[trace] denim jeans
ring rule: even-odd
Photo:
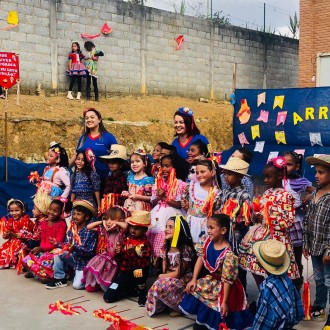
[[[68,257],[68,253],[66,250],[63,254],[54,256],[54,278],[57,279],[64,279],[66,276],[66,267],[70,265],[73,269],[75,266],[76,262],[72,254],[71,253]],[[84,289],[84,285],[81,281],[83,277],[83,270],[75,270],[75,275],[73,281],[73,288],[76,289]]]
[[[323,256],[319,256],[311,256],[313,268],[314,275],[314,279],[316,284],[316,295],[314,303],[314,306],[317,306],[323,309],[327,308],[326,307],[330,286],[330,264],[323,264],[322,260]]]

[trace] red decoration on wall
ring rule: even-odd
[[[185,36],[181,35],[179,36],[175,39],[178,45],[177,44],[176,50],[178,50],[182,49],[183,44],[185,40],[184,41],[184,37]]]
[[[1,86],[8,89],[15,85],[19,79],[19,58],[17,54],[15,53],[4,52],[0,52],[0,86]]]

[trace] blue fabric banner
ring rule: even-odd
[[[277,152],[280,156],[286,151],[304,150],[304,158],[317,154],[330,154],[330,127],[329,123],[330,93],[330,87],[321,87],[317,88],[268,89],[261,90],[239,89],[235,90],[236,100],[234,107],[233,130],[234,138],[233,147],[223,153],[223,163],[227,161],[232,152],[243,145],[253,151],[264,140],[264,146],[262,152],[254,151],[254,158],[249,171],[252,175],[261,176],[264,167],[269,157],[270,152]],[[314,169],[303,162],[303,175],[314,183]]]

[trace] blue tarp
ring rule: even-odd
[[[31,171],[37,171],[41,176],[46,165],[45,163],[27,164],[18,160],[12,158],[8,158],[8,182],[6,182],[5,177],[5,157],[0,157],[0,216],[7,214],[7,201],[12,198],[19,199],[27,203],[30,215],[32,215],[31,211],[33,208],[33,201],[31,197],[35,194],[36,190],[36,185],[30,184],[27,177],[29,176]]]
[[[317,154],[330,154],[330,125],[328,108],[330,108],[330,87],[321,87],[317,88],[266,89],[262,90],[239,89],[235,90],[236,102],[234,106],[233,131],[234,136],[233,147],[223,153],[223,158],[222,163],[226,162],[234,150],[241,146],[237,134],[244,133],[249,143],[244,146],[254,151],[256,141],[265,141],[264,149],[262,153],[254,152],[254,158],[250,168],[249,173],[256,176],[261,176],[270,152],[277,151],[281,155],[286,151],[292,151],[296,149],[305,149],[305,157]],[[241,106],[241,99],[246,99],[251,111],[251,116],[249,121],[245,124],[241,124],[237,116]],[[303,172],[305,177],[314,182],[314,169],[303,162]],[[320,133],[323,146],[317,145],[311,146],[309,133]],[[284,131],[287,144],[278,144],[275,138],[275,131]],[[287,111],[287,117],[285,123],[276,126],[277,120],[277,116],[279,111]],[[265,110],[269,112],[268,124],[257,120],[260,115],[260,110]],[[276,96],[284,95],[284,101],[282,109],[278,106],[273,109],[274,100]],[[259,125],[260,131],[260,136],[252,140],[251,126]],[[266,104],[263,103],[258,107],[257,101],[258,95],[264,92],[266,93]],[[299,119],[294,126],[294,117]]]

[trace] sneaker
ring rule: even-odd
[[[95,286],[89,285],[85,286],[85,288],[87,292],[95,292],[101,290],[101,289],[100,285],[96,284]]]
[[[323,328],[323,330],[330,330],[330,313],[327,318],[327,320]]]
[[[65,287],[67,287],[67,281],[64,277],[64,279],[53,279],[55,280],[46,285],[46,288],[51,290],[54,289]]]
[[[145,297],[147,296],[139,296],[138,300],[138,304],[140,307],[144,307],[146,303],[147,298]]]
[[[313,320],[318,321],[319,321],[323,322],[325,319],[325,315],[326,317],[324,309],[321,308],[317,306],[313,307],[315,306],[313,306],[311,315]]]

